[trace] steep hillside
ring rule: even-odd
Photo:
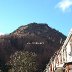
[[[40,24],[34,23],[30,23],[30,24],[23,26],[20,27],[16,30],[8,35],[0,36],[0,67],[1,65],[2,69],[5,69],[6,66],[5,65],[9,60],[10,59],[10,55],[14,54],[16,51],[24,51],[22,50],[30,52],[35,52],[37,55],[37,63],[39,64],[38,71],[38,72],[42,72],[42,71],[48,62],[51,57],[54,53],[56,51],[61,47],[66,37],[67,36],[65,36],[61,33],[56,30],[51,28],[46,24],[38,23]]]

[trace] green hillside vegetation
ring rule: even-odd
[[[37,69],[36,56],[38,56],[34,53],[30,52],[30,53],[26,51],[27,52],[23,51],[24,52],[20,51],[16,51],[18,52],[15,52],[15,54],[10,56],[10,62],[9,60],[7,64],[9,67],[8,72],[35,72]]]

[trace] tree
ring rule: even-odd
[[[34,53],[30,52],[25,51],[27,52],[23,51],[19,51],[15,52],[15,54],[10,56],[10,61],[7,61],[9,62],[6,64],[10,66],[9,71],[10,72],[35,72],[37,69],[36,56],[38,56]]]

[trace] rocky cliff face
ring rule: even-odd
[[[30,52],[35,52],[37,55],[37,62],[39,65],[39,72],[41,72],[44,68],[48,62],[51,57],[54,53],[56,51],[61,47],[66,37],[67,36],[65,36],[61,33],[56,30],[51,28],[46,24],[41,24],[43,23],[39,24],[35,23],[30,23],[30,24],[23,26],[20,27],[16,30],[8,35],[2,36],[0,36],[0,66],[4,68],[5,64],[9,59],[10,55],[11,55],[17,51],[22,51],[22,50]]]

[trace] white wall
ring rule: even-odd
[[[72,51],[70,44],[70,43],[69,41],[66,47],[67,49],[67,62],[72,62],[72,53],[71,49]]]

